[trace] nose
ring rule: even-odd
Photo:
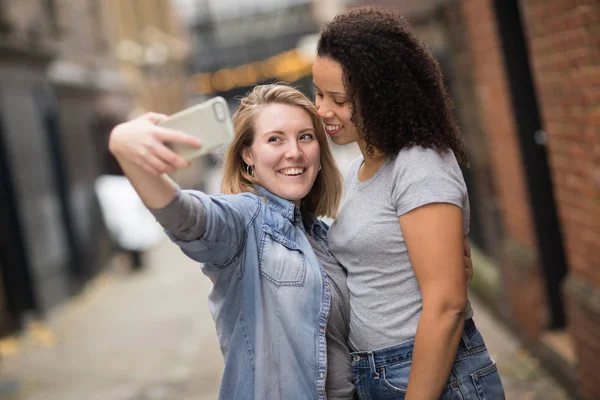
[[[289,143],[286,150],[285,156],[289,159],[297,159],[302,157],[303,153],[298,142],[294,141]]]
[[[316,107],[317,105],[317,111],[319,116],[324,119],[327,118],[332,118],[334,115],[333,111],[328,107],[326,106],[324,101],[319,101],[321,102],[317,102]]]

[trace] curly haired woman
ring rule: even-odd
[[[409,25],[399,14],[390,10],[369,7],[354,9],[339,15],[323,29],[318,43],[317,58],[313,66],[317,109],[333,142],[342,145],[357,142],[362,154],[349,169],[341,209],[329,232],[328,241],[331,252],[348,271],[347,283],[350,293],[350,343],[354,385],[360,399],[503,399],[504,393],[499,374],[474,323],[463,272],[463,238],[469,227],[469,208],[468,195],[459,164],[467,162],[465,146],[454,119],[450,100],[444,88],[439,66],[427,48],[416,38]]]

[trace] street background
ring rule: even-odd
[[[593,0],[4,0],[0,4],[0,400],[85,400],[216,399],[222,370],[222,360],[206,298],[211,286],[198,267],[168,241],[126,181],[107,147],[109,131],[117,124],[148,111],[170,114],[219,94],[225,98],[234,112],[239,98],[257,83],[288,81],[313,98],[311,69],[319,27],[350,6],[374,4],[401,10],[439,62],[469,148],[471,166],[463,170],[471,202],[471,241],[475,274],[470,290],[477,322],[498,365],[509,399],[600,399],[600,63],[600,2]],[[192,167],[173,176],[181,186],[216,193],[220,185],[220,153],[195,160]],[[357,147],[332,147],[342,172],[358,153]]]

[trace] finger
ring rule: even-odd
[[[466,256],[464,260],[465,264],[465,276],[467,287],[471,284],[473,277],[473,273],[472,264],[470,258],[467,257]]]
[[[468,262],[466,256],[465,259],[465,280],[468,287],[471,280],[472,276],[471,274],[471,270],[468,265],[467,262]]]
[[[152,122],[152,123],[157,124],[168,118],[168,116],[163,114],[151,112],[145,113],[142,117]]]
[[[200,140],[186,133],[170,129],[157,127],[154,131],[154,135],[156,139],[162,142],[167,142],[185,144],[190,145],[197,148],[201,148],[202,144]]]
[[[148,164],[145,163],[141,165],[142,170],[143,169],[150,174],[154,176],[157,176],[161,174],[153,168]]]
[[[171,166],[175,169],[179,169],[186,168],[190,165],[190,162],[179,155],[161,143],[157,143],[154,147],[154,152],[162,161]]]
[[[464,262],[465,268],[467,271],[471,273],[472,271],[472,262],[471,258],[465,256],[464,258]]]
[[[158,174],[167,173],[173,172],[173,167],[167,164],[160,159],[154,155],[148,155],[145,160],[147,165],[148,165],[158,173]]]
[[[465,236],[464,243],[464,252],[465,256],[470,257],[471,257],[471,253],[470,244],[466,237]]]

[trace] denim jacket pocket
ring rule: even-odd
[[[305,279],[307,266],[305,257],[296,243],[279,232],[267,225],[263,225],[260,245],[259,266],[261,275],[273,283],[278,286],[303,286]]]

